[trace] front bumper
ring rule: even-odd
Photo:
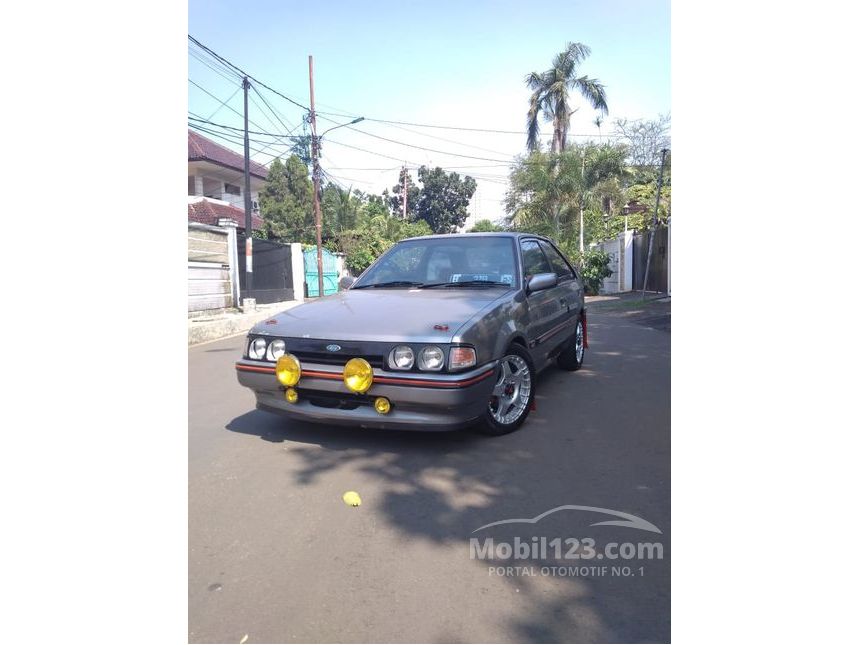
[[[288,403],[284,395],[285,389],[276,378],[272,363],[243,359],[236,363],[237,376],[240,384],[255,391],[257,408],[312,422],[373,428],[404,429],[429,431],[461,428],[472,424],[484,414],[496,380],[497,362],[493,362],[467,372],[455,374],[395,373],[374,369],[374,382],[366,394],[358,395],[348,390],[343,382],[341,369],[330,365],[302,364],[302,377],[295,387],[298,393],[298,402]],[[389,414],[381,415],[373,408],[373,399],[385,396],[391,403]]]

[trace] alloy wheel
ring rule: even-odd
[[[582,363],[584,354],[584,339],[583,326],[581,321],[577,323],[576,334],[575,346],[576,358],[578,363]]]
[[[521,356],[515,354],[505,355],[501,362],[501,371],[499,379],[494,388],[489,403],[489,410],[496,422],[506,425],[516,422],[526,410],[529,402],[532,385],[531,376],[527,363]]]

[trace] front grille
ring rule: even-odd
[[[290,352],[297,357],[300,361],[321,364],[343,367],[350,358],[359,357],[364,358],[374,368],[384,368],[384,358],[380,355],[365,355],[341,351],[335,353],[295,350]]]

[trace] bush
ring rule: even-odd
[[[580,270],[580,275],[585,288],[586,295],[597,295],[602,285],[603,279],[612,275],[612,271],[609,268],[610,256],[605,252],[601,250],[589,249],[584,254],[576,253],[575,260]]]

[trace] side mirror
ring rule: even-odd
[[[542,273],[532,276],[529,280],[527,286],[527,292],[530,293],[554,287],[558,284],[558,279],[556,273]]]
[[[340,290],[345,290],[350,288],[355,282],[356,278],[352,276],[343,276],[339,281],[339,286]]]

